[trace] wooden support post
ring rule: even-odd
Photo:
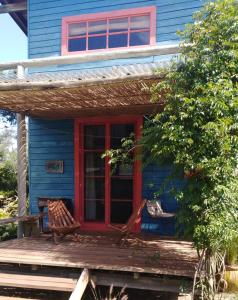
[[[17,170],[18,192],[18,216],[21,217],[25,215],[26,213],[26,178],[27,174],[26,157],[26,127],[25,116],[22,114],[17,114]],[[23,236],[23,227],[22,222],[18,222],[18,238],[22,238]]]
[[[84,269],[78,281],[74,290],[69,299],[70,300],[81,300],[87,286],[88,285],[90,276],[89,275],[89,271],[88,269]]]
[[[26,213],[26,184],[27,180],[26,179],[27,175],[26,152],[26,124],[25,115],[21,114],[17,114],[17,171],[18,193],[18,217],[23,217]],[[19,65],[18,67],[17,65],[17,77],[20,79],[24,78],[25,72],[25,70],[23,66]],[[18,222],[18,238],[22,238],[23,236],[23,226],[22,222]]]

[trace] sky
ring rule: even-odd
[[[26,59],[27,57],[27,39],[25,35],[22,31],[17,25],[11,18],[8,14],[0,14],[0,62],[14,61],[19,60]],[[7,127],[9,127],[9,124],[3,123],[0,117],[0,130],[2,130]]]
[[[0,14],[0,62],[14,61],[19,60],[26,59],[27,57],[27,38],[20,28],[17,25],[11,18],[8,14]]]

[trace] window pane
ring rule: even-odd
[[[86,35],[86,22],[81,22],[83,23],[74,23],[69,25],[69,37],[77,36],[81,36]]]
[[[88,25],[88,31],[89,35],[92,34],[102,34],[106,33],[107,29],[107,24],[106,20],[102,20],[102,21],[89,22]]]
[[[106,36],[98,36],[94,37],[89,37],[88,42],[88,50],[101,49],[105,49],[106,47]]]
[[[105,148],[105,126],[103,125],[86,125],[84,128],[84,148],[88,150],[88,149],[95,150],[99,149],[104,150]]]
[[[131,30],[148,29],[150,28],[150,16],[148,15],[144,16],[141,16],[131,17],[130,22],[130,26]]]
[[[109,36],[109,48],[126,47],[128,44],[128,34],[117,34]]]
[[[124,202],[112,201],[111,204],[111,223],[123,224],[127,223],[128,220],[132,213],[132,201]]]
[[[114,178],[112,178],[111,181],[111,199],[117,200],[121,199],[122,200],[132,200],[133,198],[133,179]]]
[[[119,18],[121,19],[117,19],[109,20],[109,33],[116,32],[128,31],[128,18]]]
[[[113,124],[115,125],[111,125],[110,130],[111,137],[110,146],[113,149],[117,149],[121,147],[121,142],[123,138],[130,137],[131,134],[134,133],[134,125],[132,124]]]
[[[114,176],[118,176],[122,177],[124,176],[128,177],[129,176],[133,176],[133,163],[131,162],[127,162],[129,163],[119,163],[112,168],[114,169],[111,169],[111,175]],[[133,161],[133,156],[131,156],[131,161]]]
[[[93,178],[85,177],[85,199],[88,200],[96,200],[94,199],[100,200],[104,200],[105,192],[105,187],[104,183],[105,179],[103,178]]]
[[[77,39],[69,39],[68,42],[68,50],[69,52],[80,51],[85,51],[86,49],[86,38],[79,38]]]
[[[85,172],[85,176],[104,176],[105,168],[105,163],[104,159],[101,158],[102,153],[92,152],[85,152],[84,161]]]
[[[150,33],[148,32],[132,32],[130,35],[130,46],[145,45],[149,45],[150,43]]]
[[[105,218],[105,208],[104,201],[92,200],[88,201],[85,201],[85,221],[90,222],[96,222],[94,221],[100,222],[104,222]]]
[[[88,221],[104,221],[105,217],[105,191],[104,178],[85,178],[85,209],[85,220]]]

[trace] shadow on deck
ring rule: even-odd
[[[125,245],[120,246],[115,243],[117,237],[110,234],[85,233],[81,234],[78,242],[74,242],[69,238],[63,240],[60,244],[56,245],[44,235],[38,238],[27,238],[16,240],[12,240],[0,243],[0,263],[47,266],[51,267],[86,268],[93,270],[120,271],[164,275],[184,277],[192,278],[194,274],[197,261],[197,256],[191,242],[168,239],[160,239],[153,235],[140,235],[129,238]]]

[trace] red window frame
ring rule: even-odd
[[[156,44],[156,6],[148,6],[150,7],[134,8],[130,9],[99,13],[92,14],[88,14],[76,16],[64,17],[62,19],[62,40],[61,51],[62,55],[68,55],[81,54],[86,52],[99,51],[107,51],[115,49],[124,48],[146,47]],[[84,22],[97,21],[101,20],[107,20],[107,30],[106,34],[90,34],[90,37],[95,36],[107,36],[107,45],[105,49],[88,50],[82,51],[78,51],[68,52],[68,43],[69,39],[68,34],[68,28],[70,24]],[[121,33],[119,32],[109,34],[108,25],[108,20],[126,17],[131,18],[129,17],[133,17],[146,15],[150,14],[150,29],[142,29],[134,30],[130,31],[130,28],[128,28],[128,47],[108,48],[108,39],[109,35],[114,35]],[[133,46],[129,46],[129,40],[130,32],[147,32],[145,31],[150,31],[150,44],[148,45]],[[87,45],[85,49],[88,49],[88,29],[85,36]]]
[[[84,150],[83,147],[83,125],[98,125],[102,124],[106,126],[106,148],[109,149],[110,137],[109,126],[112,124],[122,124],[133,123],[135,126],[135,136],[137,140],[140,139],[143,122],[143,116],[133,115],[127,116],[122,116],[98,118],[99,117],[91,118],[87,118],[75,119],[74,128],[74,137],[75,159],[75,204],[74,202],[75,210],[75,219],[81,223],[81,230],[94,230],[109,231],[111,230],[109,226],[110,222],[110,171],[109,158],[106,156],[105,197],[105,223],[95,222],[86,222],[84,219],[84,167],[82,159]],[[141,161],[137,158],[134,163],[134,172],[133,177],[134,181],[133,192],[134,190],[133,207],[133,211],[139,206],[142,199],[142,184]],[[141,228],[141,222],[135,225],[134,232],[140,232]],[[135,152],[135,157],[138,155]]]

